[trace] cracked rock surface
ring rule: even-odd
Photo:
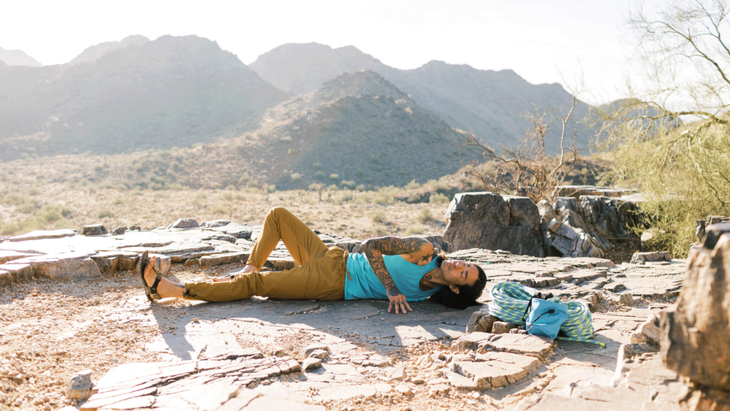
[[[8,285],[0,288],[0,409],[120,409],[234,410],[259,409],[444,409],[514,409],[525,399],[544,397],[529,407],[542,406],[559,394],[586,385],[609,386],[615,376],[619,350],[651,318],[673,301],[678,293],[685,261],[675,260],[663,265],[633,264],[615,265],[608,260],[595,258],[537,258],[479,249],[460,250],[448,256],[474,262],[486,270],[490,287],[500,281],[516,281],[566,299],[591,299],[596,339],[607,346],[551,340],[524,334],[466,333],[473,317],[484,315],[485,305],[458,312],[427,301],[412,304],[414,311],[406,315],[387,314],[387,301],[280,301],[257,298],[227,303],[210,303],[169,300],[151,304],[146,300],[135,267],[142,250],[167,258],[166,276],[179,281],[204,279],[240,270],[257,234],[257,227],[218,223],[189,228],[168,228],[145,232],[127,230],[124,234],[86,236],[48,231],[0,243],[0,263],[26,269],[7,271]],[[84,370],[92,370],[92,397],[78,404],[65,396],[69,380]],[[294,262],[282,246],[274,252],[266,265],[273,269],[289,268]],[[321,235],[327,244],[355,242],[351,239]],[[631,293],[635,301],[631,307],[618,303],[623,293]],[[94,265],[96,271],[83,270],[74,268]],[[480,300],[489,302],[487,291]]]

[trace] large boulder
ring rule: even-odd
[[[707,226],[704,245],[692,247],[684,277],[683,287],[676,306],[664,312],[661,321],[662,331],[661,352],[667,367],[687,377],[696,383],[730,392],[730,351],[728,343],[730,339],[730,223]]]
[[[539,203],[538,207],[542,220],[541,230],[546,255],[557,255],[577,257],[589,256],[594,257],[602,257],[604,252],[609,251],[612,247],[611,240],[630,238],[637,236],[631,231],[630,227],[639,225],[640,217],[637,205],[632,202],[620,199],[594,195],[582,195],[578,197],[556,197],[552,205],[544,199]],[[564,191],[570,186],[564,186]],[[580,185],[576,192],[580,192]]]
[[[539,201],[538,209],[542,218],[540,230],[546,255],[557,255],[565,257],[591,257],[602,258],[605,250],[610,249],[611,244],[604,240],[605,244],[599,239],[588,234],[589,228],[577,212],[578,207],[576,199],[569,197],[562,197],[555,200],[555,208],[546,200]]]
[[[535,204],[527,197],[504,196],[488,192],[457,193],[445,213],[447,225],[443,238],[451,244],[453,251],[471,248],[481,248],[493,250],[504,250],[516,254],[543,257],[544,253],[540,233],[540,214]]]
[[[640,222],[640,216],[638,207],[636,203],[608,197],[585,195],[580,197],[579,207],[578,212],[581,216],[586,224],[590,227],[590,234],[596,237],[600,236],[606,239],[631,237],[636,235],[629,228],[638,226]]]

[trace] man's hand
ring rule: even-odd
[[[395,307],[395,313],[398,314],[401,312],[407,315],[407,311],[413,311],[406,300],[405,296],[398,291],[398,294],[392,295],[388,294],[389,300],[390,301],[388,309],[388,313],[391,313],[392,308]]]
[[[362,243],[362,248],[370,266],[376,276],[386,289],[386,293],[390,302],[388,312],[392,312],[394,305],[396,314],[403,313],[405,314],[412,310],[407,301],[405,296],[400,292],[385,265],[383,255],[405,255],[411,257],[406,260],[417,264],[421,261],[426,263],[436,256],[433,245],[425,239],[419,238],[382,237],[368,239]]]

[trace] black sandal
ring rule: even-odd
[[[145,290],[145,294],[149,301],[153,301],[158,300],[162,298],[157,291],[157,287],[163,277],[161,273],[157,269],[153,264],[152,268],[156,274],[156,278],[152,286],[148,286],[144,276],[145,269],[149,265],[150,261],[148,258],[148,251],[145,251],[140,258],[140,274]]]

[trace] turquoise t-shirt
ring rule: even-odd
[[[396,286],[408,301],[420,301],[430,297],[444,286],[439,286],[429,290],[421,290],[418,285],[422,277],[437,266],[435,258],[427,264],[422,266],[406,261],[401,255],[384,255],[383,257],[386,268],[391,275]],[[349,275],[345,280],[345,287],[344,292],[346,300],[361,299],[388,299],[386,290],[370,266],[364,253],[351,253],[346,262]]]

